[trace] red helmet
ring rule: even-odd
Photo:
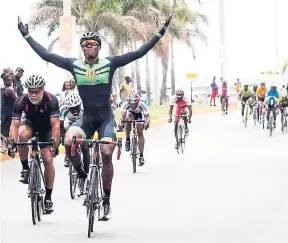
[[[180,89],[179,88],[176,92],[176,96],[184,96],[184,91]]]

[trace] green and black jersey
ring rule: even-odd
[[[104,119],[111,112],[110,99],[110,95],[113,75],[117,68],[124,66],[142,57],[150,51],[159,40],[162,37],[158,34],[148,42],[141,46],[138,50],[118,56],[111,56],[103,59],[99,59],[97,63],[91,66],[75,58],[65,58],[56,54],[51,53],[38,43],[30,36],[24,37],[32,48],[42,59],[68,71],[74,76],[78,87],[79,94],[83,102],[84,110],[84,116],[87,116],[100,120]]]

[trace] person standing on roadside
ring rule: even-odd
[[[75,93],[79,94],[76,84],[75,80],[76,79],[72,78],[70,80],[70,87],[71,91],[75,92]]]
[[[17,94],[16,89],[13,88],[12,84],[13,84],[12,80],[12,76],[10,72],[4,72],[0,75],[3,80],[4,84],[4,88],[1,89],[1,132],[4,137],[8,137],[9,135],[9,131],[11,123],[13,106],[15,101],[18,97]]]
[[[215,101],[216,97],[218,94],[218,88],[216,82],[216,76],[214,76],[212,81],[211,84],[211,89],[212,89],[211,93],[210,102],[210,106],[212,106],[212,100],[215,107],[216,106]]]
[[[125,82],[122,82],[120,86],[120,97],[122,102],[124,102],[128,96],[132,91],[131,82],[132,82],[131,77],[127,76],[125,78]]]
[[[22,96],[24,92],[24,88],[22,84],[21,79],[23,77],[24,69],[20,67],[18,67],[15,72],[15,74],[13,78],[13,86],[16,90],[17,94],[18,97]]]

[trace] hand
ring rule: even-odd
[[[16,147],[12,147],[12,146],[8,148],[8,155],[12,158],[14,158],[15,157],[17,152],[17,148]]]
[[[191,123],[191,117],[188,118],[188,123]]]
[[[59,148],[57,147],[53,147],[55,148],[51,148],[50,150],[54,158],[59,154]]]
[[[170,116],[168,120],[168,123],[171,123],[172,121],[172,117]]]
[[[149,127],[149,123],[146,123],[145,125],[145,129],[146,131]]]
[[[165,32],[167,29],[169,25],[172,18],[172,15],[170,15],[166,20],[163,25],[160,29],[159,32],[159,34],[163,36],[165,33]]]
[[[22,36],[24,37],[28,35],[29,35],[29,29],[27,24],[24,25],[22,22],[20,17],[18,15],[18,28]]]

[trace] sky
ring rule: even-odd
[[[226,53],[226,76],[228,79],[243,78],[254,78],[258,76],[261,71],[275,71],[276,66],[275,47],[275,28],[274,1],[278,1],[278,14],[277,18],[278,34],[278,42],[280,65],[285,61],[288,55],[288,37],[286,29],[288,2],[287,0],[224,0],[225,7]],[[17,17],[19,14],[24,22],[27,22],[33,13],[33,6],[36,0],[10,0],[8,1],[0,1],[0,6],[1,12],[0,19],[2,35],[0,49],[0,69],[9,66],[15,69],[18,65],[25,69],[25,77],[34,74],[41,74],[48,82],[47,88],[54,92],[61,89],[63,82],[67,76],[64,71],[56,67],[52,64],[48,65],[33,51],[21,36],[17,28]],[[197,73],[199,76],[199,80],[209,80],[215,74],[218,78],[220,74],[219,27],[219,4],[218,0],[203,0],[202,6],[189,5],[193,10],[197,10],[207,15],[209,22],[208,26],[199,25],[208,38],[208,46],[196,40],[193,41],[196,50],[197,60],[193,61],[191,52],[182,42],[177,42],[175,48],[176,82],[176,86],[181,86],[189,83],[185,77],[187,73]],[[149,53],[149,61],[151,64],[151,78],[155,84],[157,79],[159,83],[154,85],[154,89],[159,89],[161,81],[161,67],[159,58],[155,58],[153,53]],[[45,47],[49,45],[50,40],[47,36],[47,30],[43,29],[30,30],[31,36]],[[140,60],[141,66],[141,76],[144,87],[145,85],[145,57]],[[75,37],[75,47],[72,56],[78,57],[78,39]],[[101,57],[108,56],[108,51],[105,46],[101,49]],[[64,56],[64,53],[57,44],[54,52]],[[128,65],[126,69],[127,76],[131,73],[131,65]],[[53,36],[54,37],[58,35],[57,31]],[[170,81],[170,74],[168,78]]]

